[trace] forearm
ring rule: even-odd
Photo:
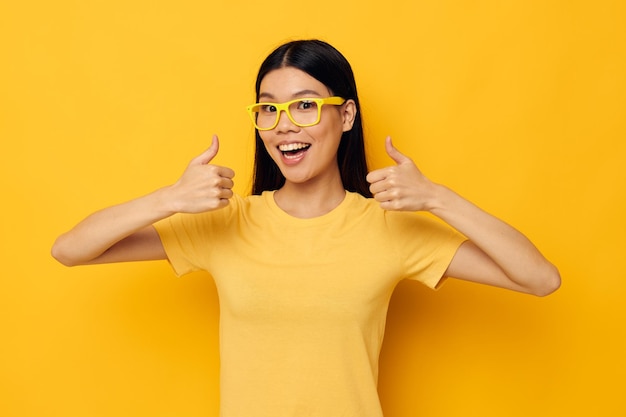
[[[152,193],[124,203],[109,207],[94,213],[87,217],[67,232],[58,237],[52,248],[52,255],[64,265],[76,265],[89,263],[99,257],[114,245],[138,231],[162,219],[170,216],[174,212],[170,207],[164,189],[160,189]]]
[[[397,150],[391,142],[391,138],[387,137],[385,143],[388,155],[395,161],[396,165],[370,172],[366,178],[371,185],[370,190],[383,209],[403,211],[429,211],[470,239],[458,249],[446,272],[447,276],[539,295],[548,295],[560,286],[560,277],[558,271],[537,249],[524,235],[509,225],[484,211],[446,187],[433,183],[424,176],[411,159]]]
[[[164,259],[166,255],[158,235],[150,225],[175,213],[199,213],[222,208],[229,204],[229,200],[233,195],[232,189],[234,173],[230,168],[209,164],[219,150],[219,139],[214,135],[211,146],[204,152],[191,160],[182,176],[173,184],[131,201],[104,209],[89,216],[69,231],[58,238],[52,249],[52,255],[63,264],[68,265],[135,260]]]
[[[432,206],[429,211],[466,236],[470,241],[484,252],[504,273],[512,281],[531,292],[538,293],[551,292],[559,285],[560,279],[557,269],[544,257],[530,240],[520,232],[503,221],[488,213],[444,186],[436,185],[435,197],[432,201]]]

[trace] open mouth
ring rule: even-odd
[[[311,145],[304,143],[290,143],[288,144],[279,145],[278,148],[286,159],[294,159],[299,157],[309,149]]]

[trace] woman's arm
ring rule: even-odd
[[[370,189],[384,210],[427,211],[435,215],[466,236],[469,240],[461,245],[446,272],[446,276],[497,286],[541,296],[554,292],[560,285],[560,276],[557,268],[544,257],[528,238],[517,230],[496,217],[492,216],[446,187],[432,182],[421,173],[410,158],[400,153],[392,144],[389,136],[386,140],[387,152],[397,165],[381,169],[370,173],[367,178],[371,185]]]
[[[99,263],[146,260],[165,259],[166,255],[157,233],[152,224],[176,213],[198,213],[218,209],[226,206],[232,196],[232,192],[234,172],[228,168],[209,164],[219,150],[218,138],[214,135],[211,147],[190,162],[184,173],[176,183],[125,203],[106,208],[90,215],[69,231],[58,237],[52,248],[52,256],[63,264],[69,266]]]

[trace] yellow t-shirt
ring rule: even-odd
[[[178,276],[196,270],[207,270],[215,280],[220,303],[221,399],[221,417],[381,417],[382,413],[377,392],[378,360],[383,338],[388,305],[394,286],[404,278],[417,280],[432,288],[436,287],[463,238],[455,231],[419,214],[403,212],[388,212],[381,209],[377,202],[354,193],[347,193],[343,202],[330,213],[311,219],[293,218],[276,205],[271,191],[260,196],[234,197],[226,208],[203,214],[172,216],[156,225],[171,264]]]

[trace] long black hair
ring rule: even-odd
[[[294,67],[308,74],[322,83],[330,90],[331,94],[355,101],[357,111],[352,129],[343,133],[338,150],[337,159],[343,186],[347,191],[356,192],[366,197],[372,197],[366,178],[368,172],[365,151],[364,139],[360,107],[354,75],[351,66],[344,56],[336,49],[327,43],[319,40],[299,40],[284,44],[273,51],[265,60],[260,67],[256,82],[256,97],[257,103],[261,83],[266,74],[273,70],[285,67]],[[277,190],[285,184],[285,179],[280,170],[268,153],[257,130],[255,134],[255,156],[252,191],[252,195],[259,195],[264,191]]]

